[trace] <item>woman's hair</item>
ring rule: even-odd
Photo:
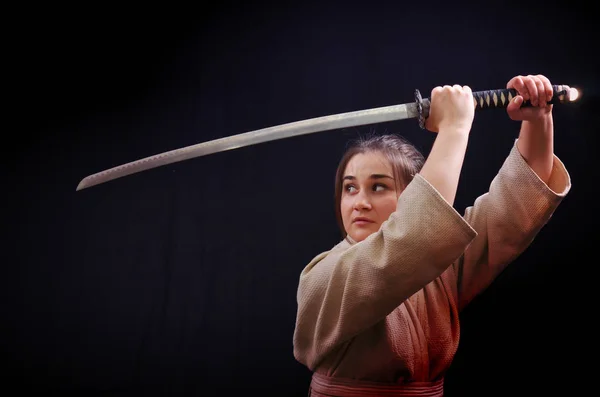
[[[343,238],[345,238],[347,233],[344,228],[341,212],[341,198],[343,191],[343,175],[348,162],[357,154],[371,152],[379,152],[389,161],[392,167],[397,190],[404,190],[409,183],[421,169],[425,160],[423,155],[414,145],[404,138],[398,135],[386,134],[386,135],[362,137],[350,142],[349,146],[339,162],[335,177],[335,208],[336,218]]]

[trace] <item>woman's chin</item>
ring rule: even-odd
[[[368,228],[361,227],[361,228],[357,230],[353,230],[350,234],[350,236],[355,242],[359,242],[364,240],[365,239],[370,235],[376,231],[375,229],[370,227]]]

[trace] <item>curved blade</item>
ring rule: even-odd
[[[121,165],[83,178],[77,187],[77,191],[125,176],[172,163],[265,142],[306,134],[354,126],[378,123],[389,121],[418,117],[418,111],[415,103],[408,103],[332,115],[309,119],[261,129],[197,144],[166,152]]]

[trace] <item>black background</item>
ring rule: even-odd
[[[573,189],[533,244],[462,315],[462,339],[456,359],[446,378],[446,395],[505,395],[518,387],[527,396],[567,390],[571,396],[587,389],[592,374],[584,362],[595,357],[593,339],[596,224],[598,65],[593,12],[570,1],[561,5],[485,3],[480,6],[425,2],[278,4],[224,2],[217,6],[194,4],[187,8],[98,6],[30,8],[6,13],[5,84],[3,236],[1,351],[4,361],[3,386],[14,394],[98,396],[252,394],[305,396],[311,373],[293,359],[292,348],[298,275],[311,258],[340,241],[333,210],[333,176],[347,140],[372,132],[401,133],[427,153],[436,136],[420,129],[414,119],[312,134],[211,155],[157,168],[77,192],[75,188],[83,177],[140,158],[205,141],[288,122],[342,112],[410,102],[416,87],[427,96],[436,85],[465,84],[476,90],[503,88],[513,75],[542,73],[554,83],[580,87],[584,95],[576,105],[554,107],[556,152],[572,176]],[[486,190],[518,134],[519,125],[500,110],[476,113],[455,206],[461,212]]]

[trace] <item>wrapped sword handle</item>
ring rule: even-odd
[[[510,102],[517,94],[517,90],[513,89],[498,89],[494,90],[489,90],[473,92],[473,96],[475,105],[475,110],[493,108],[506,108]],[[415,91],[415,100],[419,117],[419,125],[423,130],[425,127],[425,121],[429,115],[430,103],[430,98],[423,99],[418,88]],[[568,92],[565,85],[553,85],[553,95],[551,100],[547,104],[553,104],[569,102]],[[522,107],[532,106],[529,101],[524,101]]]

